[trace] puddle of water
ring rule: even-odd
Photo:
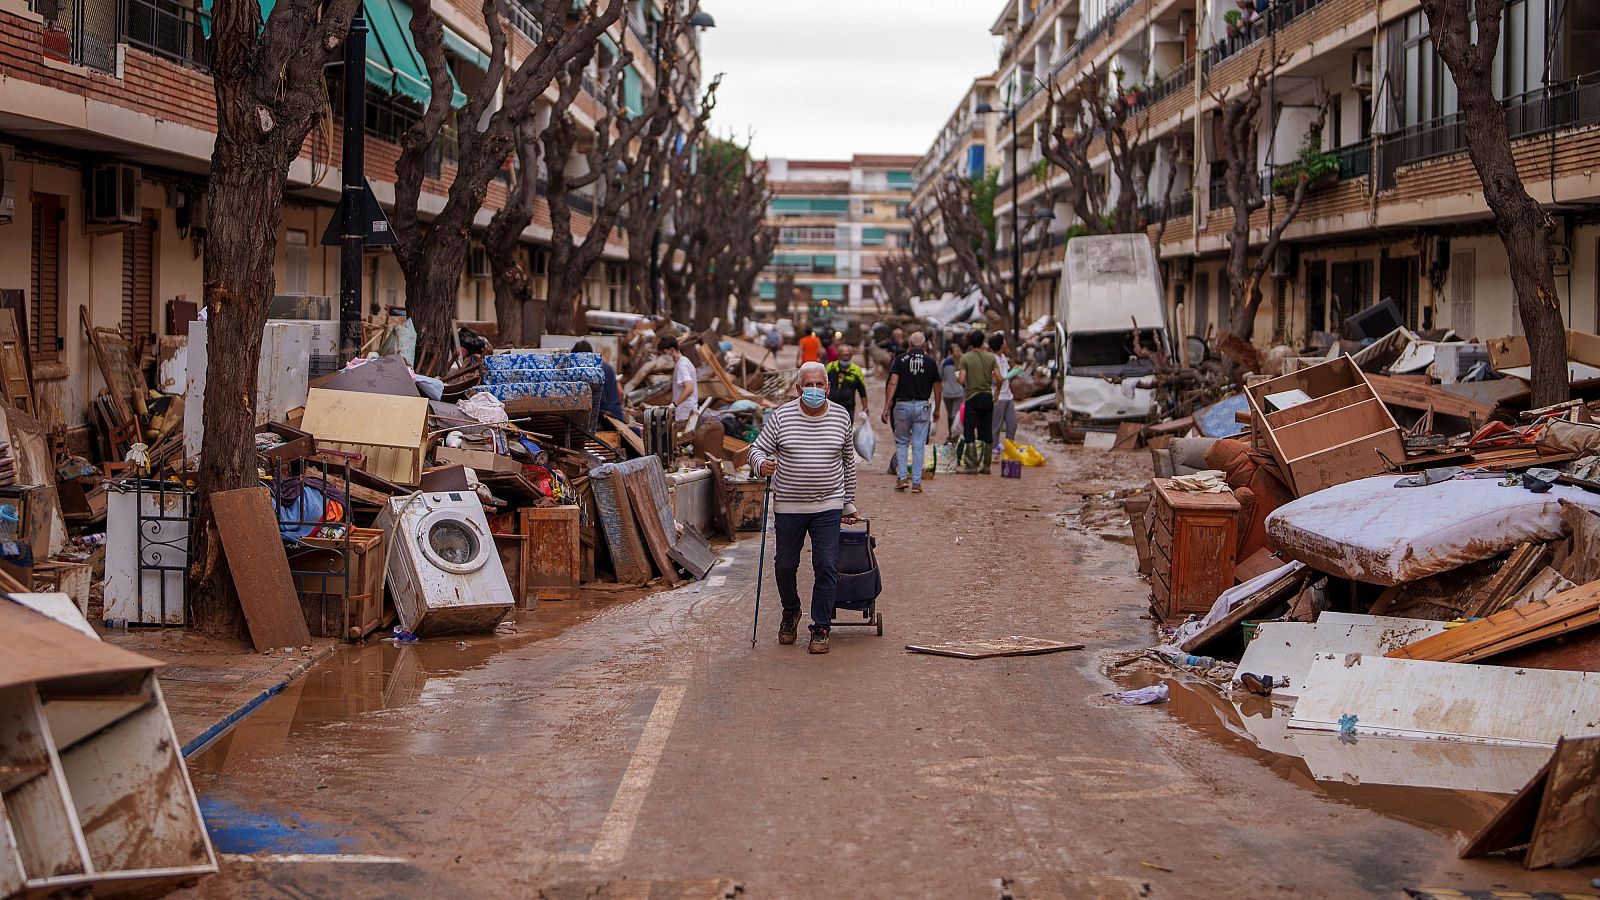
[[[1549,755],[1546,749],[1496,746],[1459,742],[1408,740],[1365,737],[1342,741],[1336,733],[1288,729],[1293,702],[1244,694],[1237,703],[1214,684],[1192,676],[1174,676],[1148,671],[1131,671],[1115,678],[1120,686],[1131,688],[1166,682],[1171,697],[1166,710],[1190,730],[1219,745],[1254,758],[1278,776],[1342,803],[1358,806],[1444,834],[1460,837],[1474,834],[1500,810],[1506,799],[1535,774]]]

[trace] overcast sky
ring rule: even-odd
[[[847,159],[855,152],[923,154],[974,78],[992,72],[996,63],[995,40],[988,30],[1001,9],[1001,0],[701,0],[702,9],[714,16],[717,26],[704,34],[702,51],[705,74],[724,73],[712,122],[717,134],[753,135],[756,157]]]

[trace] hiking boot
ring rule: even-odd
[[[905,478],[900,478],[896,480],[895,491],[906,491],[910,485],[909,479]]]
[[[921,483],[913,483],[910,488],[910,493],[919,494],[923,493],[923,487]]]
[[[991,474],[992,457],[989,451],[989,445],[984,442],[979,442],[976,451],[979,462],[978,474]]]
[[[824,654],[829,652],[829,629],[825,627],[817,627],[813,626],[810,631],[810,640],[808,646],[808,652],[812,654]]]
[[[791,645],[797,642],[797,626],[800,616],[800,610],[789,611],[785,610],[783,614],[778,634],[778,641],[780,645]]]

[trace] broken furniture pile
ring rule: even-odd
[[[1493,403],[1472,400],[1423,381],[1369,372],[1373,358],[1348,353],[1270,378],[1250,377],[1227,415],[1196,415],[1193,431],[1234,431],[1226,436],[1147,432],[1159,474],[1148,490],[1126,503],[1142,568],[1151,578],[1153,614],[1164,624],[1165,643],[1150,656],[1230,685],[1239,693],[1268,694],[1279,712],[1267,722],[1239,713],[1263,747],[1306,758],[1317,778],[1508,792],[1573,764],[1594,780],[1597,756],[1575,748],[1546,767],[1556,746],[1600,734],[1600,420],[1600,404],[1581,399],[1593,385],[1574,384],[1578,400],[1547,409],[1518,409],[1503,389]],[[1412,771],[1395,760],[1428,755],[1439,741],[1496,747],[1492,774],[1472,761]],[[1568,821],[1562,851],[1529,851],[1528,865],[1571,864],[1600,850],[1600,823],[1575,838]],[[1519,384],[1515,339],[1491,343],[1470,371]],[[1540,843],[1533,813],[1472,844],[1472,853]],[[1392,359],[1472,357],[1471,350],[1401,337],[1384,350]],[[1592,336],[1572,334],[1568,351],[1584,354]],[[1537,822],[1565,820],[1571,809],[1538,812]],[[1591,374],[1576,360],[1574,374]]]

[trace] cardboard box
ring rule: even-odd
[[[482,472],[514,474],[521,471],[521,464],[513,458],[486,451],[440,446],[434,452],[435,461],[440,466],[458,464]]]
[[[1565,332],[1570,381],[1586,381],[1600,378],[1600,336],[1570,329]],[[1531,352],[1526,337],[1521,335],[1491,339],[1487,343],[1491,367],[1501,374],[1531,380]]]

